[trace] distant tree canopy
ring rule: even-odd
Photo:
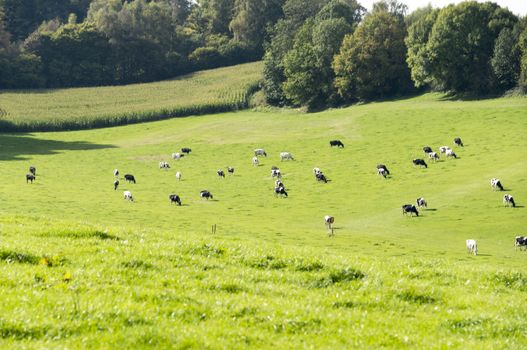
[[[371,13],[367,13],[357,0],[17,0],[0,0],[0,88],[25,88],[91,86],[152,81],[174,77],[188,72],[264,59],[262,87],[269,104],[318,108],[361,100],[369,100],[407,93],[415,89],[429,89],[462,93],[480,94],[499,93],[519,87],[527,92],[527,19],[517,17],[509,11],[491,2],[468,1],[438,9],[427,6],[408,14],[406,5],[398,0],[382,0],[374,3]]]

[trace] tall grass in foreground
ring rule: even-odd
[[[250,96],[257,90],[261,74],[261,63],[251,63],[242,65],[194,73],[177,79],[161,82],[123,86],[26,91],[0,92],[0,132],[24,131],[55,131],[99,128],[186,116],[219,113],[247,108]]]

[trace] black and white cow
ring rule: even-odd
[[[378,164],[376,168],[378,169],[382,169],[380,168],[384,169],[387,175],[390,175],[390,173],[386,166],[383,164]]]
[[[428,152],[429,159],[435,161],[433,162],[440,160],[440,158],[438,154],[436,153],[438,152],[430,152],[429,154]]]
[[[466,244],[467,252],[470,254],[477,255],[477,244],[475,240],[473,239],[468,239],[466,240]]]
[[[182,175],[183,174],[179,171],[177,172],[176,173],[176,177],[178,181],[181,181]]]
[[[504,201],[505,205],[514,207],[516,206],[515,203],[514,198],[511,196],[513,195],[505,194],[503,198],[503,203]]]
[[[315,177],[318,182],[322,182],[327,183],[328,181],[325,175],[321,172],[320,172],[316,174]]]
[[[225,172],[221,169],[220,168],[217,172],[218,177],[223,178],[225,178]]]
[[[125,180],[129,182],[133,182],[134,184],[136,183],[136,179],[135,179],[134,175],[130,174],[125,174],[124,176]]]
[[[440,153],[446,153],[447,150],[450,150],[450,147],[446,146],[443,146],[439,147]]]
[[[206,198],[207,200],[212,199],[213,199],[213,195],[207,190],[204,190],[200,191],[200,197],[202,198]]]
[[[423,149],[424,153],[428,154],[432,152],[432,148],[428,146],[424,146]]]
[[[124,199],[130,201],[134,202],[134,199],[131,192],[129,191],[124,191]]]
[[[259,166],[259,162],[258,157],[254,156],[252,159],[252,164],[255,166]]]
[[[119,181],[117,178],[114,182],[114,190],[118,190],[117,189],[119,185]]]
[[[427,168],[427,166],[426,162],[422,159],[415,159],[411,162],[413,162],[414,166],[424,167]]]
[[[527,237],[525,236],[516,236],[515,239],[515,249],[520,248],[520,251],[522,248],[527,249]]]
[[[421,197],[417,199],[416,202],[417,207],[422,208],[427,208],[427,203],[425,199]]]
[[[276,179],[278,180],[275,180],[275,188],[282,187],[283,187],[285,191],[285,185],[283,183],[280,179]]]
[[[188,155],[193,151],[190,148],[184,147],[185,148],[181,148],[181,152]]]
[[[378,168],[377,170],[377,174],[381,176],[383,176],[383,178],[386,178],[388,174],[386,169],[384,168]]]
[[[255,156],[262,156],[267,157],[267,154],[264,149],[255,149],[254,152]]]
[[[171,204],[173,203],[177,203],[180,207],[182,204],[181,205],[181,200],[179,196],[180,195],[175,194],[171,194],[170,196],[169,194],[169,199]]]
[[[462,140],[458,137],[457,136],[454,140],[454,143],[458,146],[464,147],[462,146],[464,146]]]
[[[495,190],[496,190],[498,187],[500,191],[503,191],[504,189],[499,179],[495,178],[492,178],[490,181],[492,189]]]
[[[30,173],[29,173],[27,174],[26,175],[26,183],[30,183],[28,182],[34,183],[32,182],[36,179],[35,175],[34,175]]]
[[[275,187],[274,191],[276,196],[287,197],[288,197],[288,194],[283,186],[277,186],[279,187]]]
[[[279,179],[281,179],[282,176],[281,173],[280,169],[276,168],[277,169],[271,169],[271,174],[273,178],[276,177]]]
[[[159,168],[162,169],[169,169],[170,167],[170,165],[166,162],[163,161],[159,163]]]
[[[408,204],[406,204],[402,206],[402,211],[403,215],[411,214],[410,215],[411,217],[414,213],[417,216],[419,216],[419,214],[416,207],[414,205]]]
[[[325,215],[324,218],[324,222],[326,227],[330,230],[332,229],[332,226],[334,222],[334,217],[329,215]]]
[[[175,153],[173,153],[172,156],[173,159],[178,160],[182,158],[183,156],[184,158],[184,154],[177,152]]]
[[[29,169],[29,173],[30,173],[35,176],[36,176],[36,167],[32,166],[30,166]]]
[[[449,149],[445,151],[446,156],[447,158],[452,157],[456,159],[457,159],[457,155],[456,154],[452,149]]]
[[[335,146],[340,148],[344,148],[344,144],[339,140],[332,140],[329,142],[331,147],[335,147]]]
[[[289,152],[282,152],[281,151],[280,156],[281,161],[286,160],[294,160],[294,159],[293,155]]]
[[[114,169],[114,177],[118,177],[119,175],[119,170],[118,169]]]
[[[228,168],[227,166],[227,171],[229,175],[233,175],[235,170],[234,168],[229,166]]]

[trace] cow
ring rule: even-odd
[[[281,171],[277,168],[278,169],[273,169],[271,170],[271,174],[273,178],[276,177],[279,179],[281,179],[282,175],[281,176]]]
[[[456,159],[457,159],[457,155],[455,153],[452,149],[449,149],[445,151],[446,156],[447,158],[452,157]]]
[[[315,175],[316,179],[318,182],[322,182],[327,183],[328,181],[324,174],[321,172]]]
[[[35,175],[34,175],[30,173],[29,173],[27,174],[26,175],[26,183],[30,183],[28,182],[34,183],[32,182],[36,179]]]
[[[335,146],[339,148],[344,148],[344,144],[339,140],[331,140],[329,143],[331,147],[335,147]]]
[[[136,179],[135,179],[134,175],[129,174],[125,174],[124,176],[125,180],[129,182],[133,182],[134,184],[136,183]]]
[[[293,155],[289,152],[282,152],[281,151],[280,156],[281,161],[286,160],[294,160],[294,159]]]
[[[415,159],[411,162],[413,162],[414,166],[424,167],[427,168],[427,166],[426,162],[422,159]]]
[[[475,240],[473,239],[467,239],[466,242],[466,248],[468,253],[470,254],[477,255],[477,244]]]
[[[114,177],[118,177],[119,175],[119,170],[118,169],[114,169]]]
[[[278,180],[275,180],[275,188],[279,187],[283,187],[285,190],[285,187],[283,183],[280,179],[276,179]]]
[[[204,190],[200,191],[200,197],[202,198],[206,198],[207,200],[212,199],[213,199],[213,195],[207,190]]]
[[[464,146],[462,141],[459,137],[455,137],[457,138],[454,138],[454,143],[458,146],[464,147],[462,146]]]
[[[319,173],[321,173],[321,172],[320,168],[316,167],[314,168],[313,169],[313,173],[315,176]]]
[[[417,208],[414,205],[408,204],[406,204],[402,206],[402,211],[403,215],[404,215],[410,214],[410,218],[414,213],[416,216],[420,216],[419,215]]]
[[[495,190],[498,188],[501,190],[499,191],[503,191],[504,189],[499,179],[495,178],[492,178],[490,181],[492,189]]]
[[[334,217],[333,217],[329,215],[325,215],[324,218],[324,222],[326,227],[330,230],[332,229],[332,226],[334,222]]]
[[[390,176],[390,173],[386,166],[383,164],[378,164],[376,168],[379,169],[383,168],[388,176],[389,174]]]
[[[189,148],[183,147],[185,148],[181,148],[181,153],[183,153],[187,155],[188,155],[193,151]]]
[[[422,208],[427,208],[427,203],[425,199],[421,197],[417,199],[416,202],[417,207]]]
[[[505,205],[514,207],[516,206],[515,203],[514,198],[511,196],[513,195],[505,194],[503,198],[503,203],[504,201]]]
[[[387,177],[387,173],[388,174],[386,169],[384,168],[378,168],[377,170],[377,174],[384,177],[385,178]]]
[[[218,177],[223,178],[225,178],[225,172],[221,169],[220,168],[217,172]]]
[[[440,153],[447,153],[445,152],[451,148],[447,146],[446,146],[441,146],[440,148],[439,146]]]
[[[255,149],[254,152],[255,156],[262,156],[267,157],[267,154],[264,149]]]
[[[131,192],[129,191],[124,191],[124,199],[130,201],[134,201],[134,199]]]
[[[30,166],[29,169],[29,173],[30,173],[35,176],[36,176],[36,167],[32,166]]]
[[[229,175],[233,175],[235,170],[234,168],[229,166],[228,168],[227,166],[227,171]]]
[[[521,251],[522,247],[525,249],[527,249],[527,237],[525,236],[516,236],[515,239],[515,249],[520,248]]]
[[[114,182],[114,190],[118,190],[117,189],[119,185],[119,181],[117,178]]]
[[[430,152],[429,154],[428,152],[429,159],[434,161],[438,161],[440,158],[438,154],[436,153],[438,152]]]
[[[173,153],[172,156],[173,159],[178,160],[182,158],[183,156],[184,158],[184,154],[178,153]]]
[[[177,173],[176,171],[176,177],[178,181],[180,181],[182,177],[182,173],[178,171]]]
[[[159,168],[162,169],[169,169],[170,167],[168,163],[163,161],[159,163]]]
[[[176,203],[180,206],[182,205],[181,202],[181,201],[180,197],[176,194],[171,194],[170,196],[169,194],[169,198],[171,205],[172,203]]]
[[[282,186],[277,186],[279,187],[275,187],[274,191],[276,196],[279,196],[284,197],[282,196],[288,197],[288,195],[284,187]]]
[[[259,161],[257,157],[256,156],[252,158],[252,164],[255,166],[259,166]]]
[[[424,153],[425,153],[427,154],[432,152],[432,148],[428,146],[424,146],[423,149]]]

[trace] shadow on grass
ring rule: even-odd
[[[437,211],[437,209],[433,208],[429,208],[431,209],[428,208],[423,210],[426,211]]]
[[[0,160],[4,161],[9,160],[24,160],[29,158],[24,155],[32,156],[33,155],[49,155],[56,154],[62,151],[67,151],[72,150],[76,151],[83,150],[91,150],[109,148],[114,148],[117,146],[104,144],[96,144],[84,141],[69,141],[47,140],[34,137],[30,134],[25,134],[17,133],[15,134],[0,134]]]

